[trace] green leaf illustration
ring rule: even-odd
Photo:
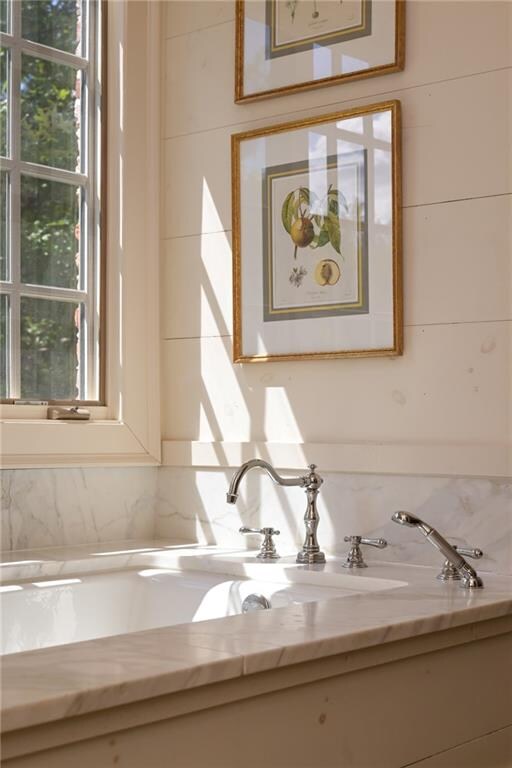
[[[329,233],[327,227],[323,226],[315,236],[315,237],[310,245],[311,248],[318,248],[322,247],[328,243],[330,239]]]
[[[339,190],[335,189],[330,189],[328,193],[328,213],[334,214],[335,216],[339,218],[340,210],[340,205],[347,214],[348,212],[348,206],[344,195]]]
[[[310,201],[312,197],[309,188],[301,187],[298,189],[294,190],[287,195],[283,203],[281,211],[281,216],[283,225],[288,234],[290,234],[293,223],[301,214],[304,215],[306,210],[310,205]]]
[[[339,217],[339,211],[338,192],[337,190],[333,190],[329,192],[328,199],[328,214],[334,215],[335,217]]]
[[[333,248],[335,249],[337,253],[341,255],[341,243],[340,222],[338,217],[331,213],[330,213],[326,219],[326,227],[329,235],[329,239]]]
[[[298,190],[299,195],[302,199],[302,200],[308,204],[309,203],[310,195],[310,191],[308,188],[304,187],[300,187]]]
[[[295,191],[291,191],[286,197],[282,206],[281,216],[283,225],[288,234],[290,235],[293,218],[293,200]]]
[[[309,189],[304,187],[299,187],[296,205],[296,214],[300,213],[301,208],[303,213],[305,215],[305,209],[310,206],[311,199],[312,195]]]

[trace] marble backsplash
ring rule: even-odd
[[[1,470],[1,549],[6,550],[85,544],[126,539],[151,538],[154,533],[154,515],[158,471],[156,467],[126,468],[85,468]]]
[[[512,574],[512,481],[426,477],[326,473],[319,499],[319,511],[321,518],[318,535],[321,546],[328,554],[346,553],[345,535],[384,536],[389,542],[385,551],[365,547],[367,561],[382,560],[429,565],[442,564],[442,557],[418,531],[391,523],[392,512],[401,509],[408,510],[429,522],[452,542],[482,548],[485,557],[477,564],[480,570]],[[171,536],[230,547],[256,547],[261,537],[241,535],[238,530],[241,525],[252,527],[273,526],[282,532],[275,540],[279,550],[287,554],[301,546],[304,536],[305,493],[299,488],[279,488],[262,472],[255,470],[243,479],[237,506],[228,505],[224,498],[233,471],[162,467],[158,473],[158,496],[155,533],[158,538]]]
[[[151,538],[176,538],[236,548],[257,547],[261,537],[240,535],[239,526],[259,527],[270,524],[281,531],[275,542],[283,553],[293,552],[301,546],[304,534],[305,493],[299,488],[278,488],[263,472],[255,471],[244,478],[237,506],[227,505],[225,495],[233,470],[160,467],[92,468],[2,470],[1,475],[1,548],[7,550]],[[404,509],[418,515],[440,530],[452,542],[481,548],[485,555],[478,565],[481,570],[512,574],[512,481],[403,476],[326,473],[319,498],[320,524],[318,534],[321,546],[328,554],[343,554],[346,550],[344,535],[384,536],[390,543],[385,551],[366,548],[366,561],[383,560],[429,565],[439,564],[442,558],[418,531],[396,525],[389,520],[394,510]]]

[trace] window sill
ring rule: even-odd
[[[21,421],[23,422],[27,420],[43,422],[47,422],[47,410],[49,406],[14,404],[0,404],[0,421]],[[91,413],[91,421],[108,420],[110,415],[108,407],[104,406],[79,406],[85,408]],[[69,406],[73,405],[70,402]]]
[[[159,452],[152,452],[146,448],[144,444],[127,423],[118,421],[104,420],[77,422],[34,419],[6,420],[0,422],[0,440],[2,447],[2,468],[9,468],[129,465],[159,465]]]

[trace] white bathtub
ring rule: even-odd
[[[357,590],[299,584],[275,583],[264,580],[236,578],[225,574],[144,567],[136,570],[129,570],[19,583],[0,587],[1,652],[5,654],[82,641],[154,628],[229,616],[240,613],[243,599],[253,593],[261,594],[270,600],[272,608],[354,594]]]

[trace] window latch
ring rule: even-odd
[[[84,408],[81,408],[77,406],[68,407],[62,406],[53,406],[48,408],[47,413],[47,418],[51,420],[90,420],[90,411]]]

